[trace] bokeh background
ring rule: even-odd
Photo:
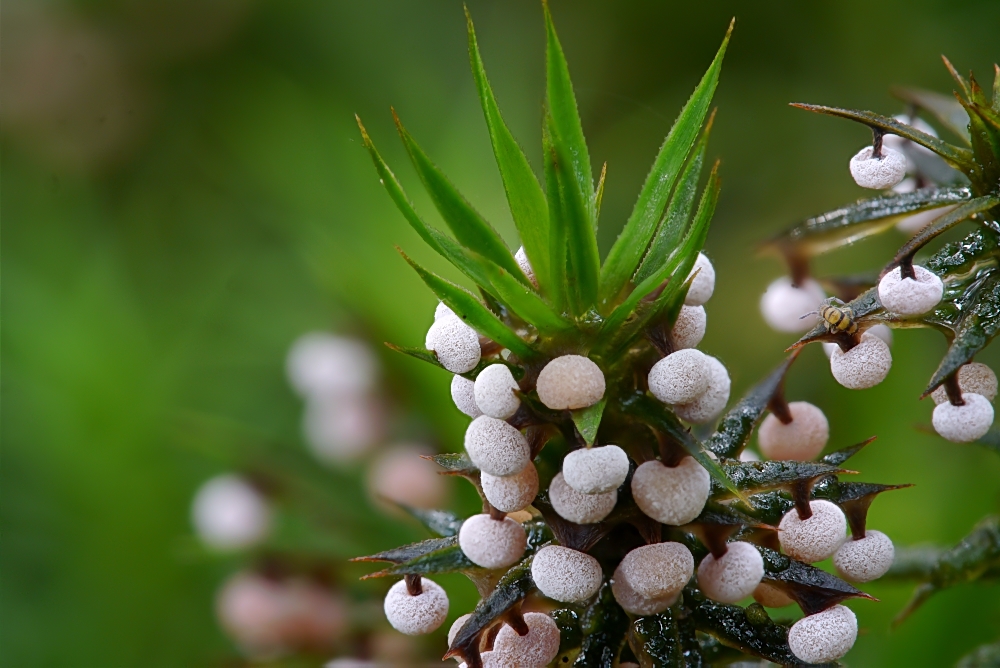
[[[4,666],[150,666],[241,665],[238,653],[213,619],[213,592],[241,558],[215,558],[198,549],[189,524],[190,497],[200,483],[252,451],[287,458],[328,495],[311,530],[288,533],[290,544],[336,561],[422,537],[415,524],[383,515],[367,500],[361,463],[323,471],[305,456],[299,427],[302,404],[286,383],[283,367],[289,344],[305,331],[323,329],[419,346],[436,302],[392,248],[395,244],[449,277],[455,274],[419,242],[382,191],[353,124],[357,112],[423,212],[436,221],[395,136],[388,107],[393,104],[418,140],[510,242],[517,245],[468,68],[464,19],[460,2],[185,0],[10,2],[2,8],[2,431],[0,657]],[[568,56],[594,163],[609,162],[600,234],[606,252],[626,215],[663,136],[718,46],[731,15],[738,21],[723,72],[710,154],[723,157],[723,194],[707,247],[719,275],[703,349],[727,362],[737,395],[779,361],[790,339],[767,330],[756,308],[760,293],[783,268],[754,254],[754,243],[794,221],[865,195],[850,179],[846,160],[869,139],[863,127],[790,109],[792,100],[901,112],[886,90],[894,83],[951,91],[939,54],[988,81],[997,52],[1000,4],[993,0],[845,0],[838,2],[612,2],[553,0],[552,8]],[[806,351],[791,374],[789,396],[820,403],[832,421],[832,448],[878,434],[878,441],[852,462],[866,480],[918,485],[878,499],[869,520],[901,544],[955,541],[1000,504],[1000,457],[982,448],[950,444],[915,427],[929,422],[930,404],[916,400],[945,346],[934,332],[897,332],[890,378],[872,391],[850,392],[833,383],[820,349]],[[1000,588],[983,584],[943,592],[896,631],[888,624],[910,595],[911,586],[875,583],[865,588],[882,602],[854,602],[863,631],[848,663],[859,666],[943,666],[1000,634]],[[538,168],[544,43],[540,4],[532,0],[470,1],[484,58],[506,119]],[[458,450],[464,421],[447,397],[448,375],[381,348],[385,387],[400,410],[392,430],[445,450]],[[890,234],[821,260],[820,273],[878,268],[903,239]],[[348,585],[361,624],[377,625],[381,582]],[[452,619],[475,604],[471,584],[443,578],[452,595]],[[451,506],[467,513],[475,502],[456,481]],[[335,566],[345,581],[371,569]],[[439,656],[443,639],[411,650]],[[1000,352],[979,356],[997,369]]]

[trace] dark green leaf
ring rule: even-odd
[[[747,654],[754,655],[781,665],[795,665],[800,663],[791,652],[787,643],[788,628],[771,620],[762,606],[755,603],[745,609],[739,606],[718,603],[706,598],[700,591],[690,587],[684,593],[685,607],[690,607],[696,627],[701,632],[710,634],[724,644]]]
[[[478,647],[481,634],[491,626],[502,616],[521,602],[535,588],[530,569],[532,558],[529,556],[513,567],[501,578],[491,593],[478,604],[472,614],[457,634],[444,658],[461,656],[468,662],[473,652],[478,658]]]
[[[913,236],[897,253],[893,263],[893,267],[905,258],[912,258],[914,254],[931,240],[958,224],[976,216],[1000,204],[1000,197],[994,196],[987,196],[973,199],[964,203],[940,217]]]
[[[603,198],[607,171],[607,162],[605,162],[602,167],[602,168],[595,194],[595,217],[599,220]]]
[[[417,272],[430,289],[458,316],[482,335],[487,337],[507,348],[519,356],[529,358],[535,355],[531,347],[502,322],[473,295],[462,288],[441,278],[422,268],[404,254],[404,258]]]
[[[701,646],[698,640],[694,621],[692,617],[668,609],[660,614],[639,618],[633,622],[630,631],[630,644],[636,655],[646,658],[651,666],[677,668],[700,668],[704,665]]]
[[[366,575],[362,579],[376,578],[397,575],[427,575],[458,572],[466,572],[484,570],[473,563],[465,556],[458,544],[457,535],[444,540],[451,540],[451,544],[434,551],[419,556],[402,563],[397,564],[378,572]]]
[[[801,222],[764,243],[764,248],[784,254],[792,253],[801,257],[812,257],[855,242],[863,238],[889,229],[901,220],[915,212],[966,202],[972,198],[972,191],[967,187],[950,187],[946,188],[924,188],[908,193],[887,193],[877,197],[860,200],[854,204],[839,208]]]
[[[449,472],[456,473],[478,473],[479,471],[465,454],[453,453],[447,453],[430,456],[429,459]]]
[[[947,96],[937,92],[914,88],[902,87],[893,87],[892,92],[896,97],[917,107],[924,109],[933,114],[936,119],[967,144],[969,143],[968,123],[970,118],[960,103],[952,96]]]
[[[1000,566],[1000,518],[994,516],[985,519],[967,536],[954,547],[940,554],[930,571],[929,575],[923,584],[918,587],[913,597],[906,607],[896,618],[894,623],[898,624],[915,611],[936,592],[955,586],[975,581],[991,569]]]
[[[850,119],[880,130],[906,138],[936,153],[952,166],[971,177],[976,174],[976,166],[972,152],[967,149],[957,147],[892,118],[868,111],[851,110],[817,105],[793,103],[792,106],[811,111]]]
[[[963,77],[959,73],[954,67],[950,61],[946,56],[942,55],[942,60],[949,73],[967,98],[971,97],[971,94],[968,81]]]
[[[429,510],[412,507],[405,504],[395,503],[420,522],[431,532],[441,537],[447,537],[456,536],[464,519],[449,511],[441,510]]]
[[[457,538],[451,537],[434,538],[395,548],[372,555],[352,559],[353,562],[389,562],[398,565],[427,555],[452,546],[457,545]]]
[[[678,175],[697,138],[710,107],[720,74],[722,63],[734,25],[733,21],[713,61],[676,120],[658,154],[643,186],[633,211],[607,257],[601,276],[600,303],[602,312],[612,304],[636,270],[650,243],[677,180]]]
[[[529,283],[505,243],[493,227],[472,207],[428,157],[405,129],[394,111],[393,114],[397,128],[417,172],[441,215],[460,243],[468,249],[499,265],[524,282]]]
[[[805,614],[813,614],[850,598],[872,598],[871,596],[833,575],[813,566],[797,561],[770,549],[755,545],[764,558],[765,570],[764,582],[779,589],[795,601],[802,609]]]
[[[852,472],[820,462],[779,461],[743,462],[728,460],[723,462],[722,467],[729,481],[738,489],[745,492],[755,492],[812,481],[825,476]],[[721,488],[712,492],[722,493]],[[719,484],[713,480],[713,487]]]
[[[587,445],[590,446],[594,443],[607,401],[606,395],[598,403],[586,408],[575,410],[571,412],[572,418],[575,426]]]
[[[558,628],[560,632],[560,643],[559,654],[564,654],[579,647],[582,641],[582,634],[580,620],[578,613],[570,609],[565,608],[555,610],[549,613]]]
[[[546,50],[547,106],[555,136],[552,140],[566,162],[564,167],[574,192],[572,198],[584,201],[586,220],[593,228],[594,222],[594,195],[593,176],[589,154],[583,132],[566,60],[556,33],[548,5],[543,3],[546,26]]]
[[[747,393],[721,420],[716,431],[706,443],[706,448],[721,458],[738,458],[749,441],[753,431],[761,418],[776,390],[782,385],[786,372],[797,357],[797,353],[793,353],[763,380],[751,388]]]
[[[962,103],[970,117],[971,145],[981,169],[981,180],[992,191],[1000,178],[1000,117],[985,105],[985,101],[978,103]]]
[[[624,413],[634,415],[649,426],[661,432],[681,445],[703,467],[708,471],[713,480],[713,484],[718,484],[742,500],[747,500],[741,489],[730,478],[717,461],[710,456],[704,446],[696,440],[689,430],[683,427],[674,414],[661,403],[644,394],[636,394],[623,400],[621,408]]]
[[[503,181],[511,214],[539,285],[544,292],[550,284],[548,238],[548,212],[545,196],[524,154],[504,122],[484,69],[471,17],[467,11],[469,47],[471,65],[498,167]]]
[[[863,441],[854,445],[832,452],[821,458],[821,462],[834,466],[840,466],[877,438],[873,436]]]
[[[704,130],[687,163],[667,206],[654,238],[633,279],[634,283],[639,284],[653,273],[666,262],[672,250],[679,244],[690,220],[697,192],[709,138],[715,115],[714,111],[706,122]]]
[[[551,133],[551,122],[547,114],[542,130],[543,162],[549,218],[549,266],[551,282],[548,296],[557,311],[561,311],[568,305],[569,297],[567,262],[567,246],[569,231],[569,225],[561,181],[557,176],[557,156]]]
[[[574,668],[611,668],[624,642],[629,625],[629,620],[625,613],[614,598],[609,581],[605,581],[594,602],[584,614],[581,624],[583,639],[579,655],[573,664]]]
[[[566,329],[573,326],[552,310],[535,291],[522,283],[502,268],[488,263],[484,269],[491,284],[497,296],[517,315],[540,330],[550,333]]]

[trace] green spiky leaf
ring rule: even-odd
[[[577,668],[605,668],[618,653],[625,641],[625,636],[629,626],[628,618],[613,596],[610,582],[605,582],[593,602],[584,614],[581,623],[583,638],[578,656],[573,665]]]
[[[575,410],[571,412],[573,422],[578,432],[584,440],[588,447],[593,445],[596,437],[607,402],[607,395],[597,403],[589,407]]]
[[[915,106],[926,110],[953,133],[968,145],[970,140],[968,128],[969,119],[968,115],[962,106],[953,96],[949,96],[933,91],[907,87],[894,87],[891,92],[898,98]]]
[[[765,571],[764,582],[779,589],[795,601],[806,614],[813,614],[850,598],[873,598],[852,585],[833,575],[811,565],[800,562],[767,548],[756,546],[764,559]]]

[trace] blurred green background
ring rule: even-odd
[[[110,0],[89,2],[4,2],[2,13],[2,460],[0,570],[0,652],[3,666],[229,666],[237,654],[213,621],[212,592],[234,564],[202,556],[192,546],[188,501],[200,481],[227,467],[226,454],[249,434],[264,435],[298,452],[300,403],[284,381],[283,364],[288,345],[305,330],[331,328],[407,345],[421,344],[435,301],[393,249],[394,244],[448,276],[456,275],[418,241],[381,189],[353,122],[357,112],[423,212],[435,220],[395,137],[389,104],[474,204],[517,246],[469,72],[462,4],[451,1]],[[780,360],[790,339],[767,330],[757,311],[758,296],[782,267],[751,252],[755,242],[798,219],[865,195],[847,174],[847,158],[870,138],[863,127],[790,109],[792,100],[901,112],[886,90],[897,82],[951,91],[939,54],[988,81],[997,52],[1000,2],[947,0],[718,2],[553,1],[553,12],[568,56],[594,163],[609,162],[600,234],[608,249],[674,116],[714,54],[731,15],[738,21],[724,68],[710,154],[723,157],[723,194],[708,243],[719,277],[703,348],[727,362],[737,395]],[[913,428],[930,420],[930,403],[916,400],[945,346],[936,333],[910,331],[896,335],[894,369],[885,383],[867,392],[850,392],[832,382],[819,347],[807,351],[791,374],[789,394],[820,404],[831,419],[834,448],[878,434],[878,441],[851,463],[867,480],[918,485],[878,499],[869,520],[899,543],[954,542],[1000,503],[1000,458],[984,449],[950,444]],[[848,662],[858,666],[943,666],[1000,634],[1000,589],[982,584],[939,594],[902,627],[890,632],[888,623],[910,595],[910,586],[875,583],[865,588],[883,602],[855,602],[863,632]],[[486,65],[508,122],[539,167],[544,38],[538,1],[471,1]],[[408,412],[401,429],[458,450],[463,422],[447,396],[448,375],[387,352],[382,354],[391,391]],[[349,555],[390,546],[421,535],[411,524],[385,520],[363,532],[346,525],[331,534],[331,553]],[[902,240],[891,234],[821,260],[820,273],[878,268]],[[355,469],[322,478],[338,490],[331,517],[369,512]],[[452,618],[473,606],[473,589],[454,579]],[[998,369],[1000,352],[980,356]]]

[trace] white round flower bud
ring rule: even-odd
[[[583,494],[601,494],[617,490],[627,478],[629,467],[628,455],[617,445],[607,445],[598,447],[582,448],[569,453],[563,460],[562,471],[565,482],[576,491]]]
[[[301,396],[306,397],[316,394],[357,394],[371,391],[374,387],[378,369],[378,363],[369,345],[361,340],[315,332],[304,335],[295,341],[289,352],[286,365],[286,371],[290,383]]]
[[[524,622],[528,627],[528,633],[522,637],[511,627],[505,624],[499,631],[494,641],[493,656],[499,665],[507,665],[528,668],[545,668],[555,659],[559,652],[560,642],[560,632],[558,627],[549,615],[537,612],[528,612],[523,615]]]
[[[461,629],[468,620],[472,617],[472,613],[467,613],[457,618],[453,623],[449,629],[447,640],[448,646],[450,647]]]
[[[844,541],[846,534],[846,518],[843,512],[837,505],[825,500],[814,500],[809,503],[812,514],[807,520],[801,520],[795,508],[785,514],[779,524],[778,538],[783,551],[793,558],[806,563],[814,563],[832,556]]]
[[[474,389],[476,404],[484,414],[497,419],[506,420],[515,414],[520,406],[519,387],[510,370],[506,365],[498,363],[485,367],[478,375],[474,385]]]
[[[865,332],[862,336],[861,342],[845,353],[839,347],[832,352],[830,360],[832,374],[839,384],[849,389],[867,389],[881,383],[888,374],[892,363],[892,357],[888,345],[877,336]]]
[[[387,618],[392,627],[407,635],[419,635],[434,632],[445,620],[449,606],[449,601],[445,590],[429,579],[421,578],[420,582],[422,591],[418,596],[411,596],[404,580],[395,583],[390,589],[385,599],[384,610]]]
[[[617,489],[605,493],[595,494],[586,494],[578,492],[566,483],[563,472],[555,476],[550,484],[548,492],[549,500],[556,513],[561,517],[569,521],[579,524],[591,524],[599,522],[609,515],[614,508],[617,501]]]
[[[648,379],[649,390],[658,399],[667,404],[682,404],[694,401],[707,391],[711,375],[711,368],[706,355],[698,350],[691,348],[676,351],[658,361],[649,372]]]
[[[773,329],[780,332],[795,333],[807,332],[820,322],[816,315],[803,316],[816,310],[826,296],[821,286],[814,279],[805,279],[800,286],[794,286],[790,277],[781,277],[770,283],[760,301],[760,309],[766,323]]]
[[[521,524],[509,518],[498,520],[493,519],[487,514],[478,514],[470,517],[463,522],[459,531],[459,545],[466,557],[478,566],[489,569],[505,568],[519,561],[523,555],[527,544],[526,534]]]
[[[471,460],[481,471],[497,476],[506,476],[516,474],[525,468],[530,461],[530,447],[524,436],[515,428],[506,422],[483,415],[473,420],[466,430],[464,442],[465,448]]]
[[[523,246],[521,246],[515,254],[515,260],[519,267],[532,284],[537,288],[538,287],[538,283],[532,267]]]
[[[864,538],[848,540],[837,550],[833,557],[833,564],[841,578],[851,582],[860,583],[872,581],[884,575],[892,565],[894,557],[894,547],[890,538],[883,533],[875,530],[867,530]]]
[[[449,371],[453,373],[464,373],[473,370],[479,362],[481,357],[481,350],[478,333],[460,318],[456,317],[443,317],[435,321],[428,331],[425,340],[425,347],[435,353],[439,362]]]
[[[893,342],[893,338],[892,329],[888,326],[884,324],[877,324],[868,328],[864,333],[873,335],[879,338],[885,342],[887,346],[891,346]],[[838,344],[831,342],[824,342],[822,346],[827,358],[831,357],[834,350],[839,348]]]
[[[761,582],[756,588],[753,593],[753,597],[759,604],[765,607],[778,608],[793,604],[794,600],[777,587],[769,584],[765,582]]]
[[[861,187],[881,190],[890,188],[902,181],[906,173],[906,157],[900,152],[882,145],[881,158],[873,157],[873,147],[867,145],[850,159],[850,171],[856,183]]]
[[[615,578],[624,580],[632,590],[642,597],[649,599],[676,597],[692,577],[694,570],[694,559],[687,547],[682,544],[674,542],[664,542],[644,546],[632,550],[624,558],[616,571]]]
[[[674,412],[680,419],[693,424],[704,424],[715,420],[724,410],[728,402],[731,388],[730,378],[727,369],[716,357],[706,356],[710,374],[707,390],[696,399],[688,403],[674,405]]]
[[[803,662],[812,664],[833,662],[842,657],[852,648],[856,640],[858,628],[856,616],[850,609],[842,605],[836,605],[821,612],[799,619],[790,629],[788,635],[788,644],[792,653]]]
[[[442,318],[449,317],[457,317],[455,313],[443,302],[439,302],[435,310],[434,316],[434,320],[436,321]]]
[[[603,579],[603,572],[597,560],[588,554],[557,545],[548,545],[539,550],[533,557],[531,567],[532,579],[541,593],[549,598],[565,603],[580,602],[590,599],[600,589]]]
[[[556,410],[585,408],[597,403],[603,397],[605,390],[605,377],[599,367],[589,358],[578,355],[565,355],[551,360],[540,372],[536,385],[539,398],[546,407]]]
[[[969,392],[961,395],[965,405],[955,406],[948,402],[942,403],[935,407],[932,416],[932,423],[936,432],[945,439],[958,443],[965,443],[974,441],[985,435],[993,423],[994,415],[993,407],[986,398],[978,394]]]
[[[383,409],[377,398],[371,395],[331,395],[323,394],[310,397],[303,415],[303,431],[306,442],[313,455],[323,463],[335,465],[354,460],[366,453],[383,437]]]
[[[494,476],[484,472],[481,473],[481,482],[485,496],[491,505],[502,512],[510,513],[522,510],[533,502],[538,492],[539,482],[537,471],[533,463],[529,463],[519,473],[504,477]]]
[[[822,410],[811,403],[801,401],[788,403],[788,408],[793,421],[786,425],[772,413],[763,420],[758,433],[759,447],[763,455],[769,459],[780,460],[808,461],[814,459],[825,447],[829,438],[829,423]]]
[[[459,375],[455,375],[452,380],[451,387],[451,394],[453,401],[458,409],[467,416],[474,418],[478,417],[483,414],[476,402],[475,397],[475,382]]]
[[[621,565],[619,565],[614,574],[611,582],[613,595],[618,603],[626,612],[638,616],[647,616],[663,612],[677,601],[679,593],[668,594],[660,597],[652,598],[645,597],[635,591],[629,583],[627,578],[623,575]]]
[[[662,523],[677,526],[690,522],[700,514],[708,498],[711,484],[708,472],[691,457],[684,457],[676,467],[670,468],[657,461],[648,461],[638,467],[632,477],[631,488],[634,499],[644,514]]]
[[[434,464],[420,457],[432,453],[427,447],[410,444],[400,444],[389,448],[380,454],[370,469],[368,477],[368,488],[371,495],[377,499],[381,497],[416,508],[429,509],[441,507],[445,501],[448,489],[445,479],[438,473]]]
[[[759,551],[750,543],[738,541],[727,544],[728,550],[719,560],[709,553],[698,566],[698,584],[704,594],[711,599],[724,603],[735,603],[751,595],[760,583],[764,573],[763,559]]]
[[[748,449],[744,449],[740,454],[739,461],[744,462],[757,462],[761,461],[760,456],[753,451]]]
[[[681,307],[676,321],[671,330],[671,339],[675,349],[687,349],[696,347],[704,337],[707,326],[707,315],[703,306],[685,306]]]
[[[195,496],[192,508],[192,520],[199,537],[209,547],[220,550],[233,550],[248,547],[264,539],[270,529],[272,516],[268,502],[256,489],[241,477],[233,474],[226,474],[210,479],[201,486]]]
[[[934,273],[918,265],[913,266],[915,278],[902,278],[900,267],[896,267],[881,279],[878,286],[879,299],[885,309],[897,315],[908,316],[920,315],[934,309],[942,299],[944,286],[942,280]]]
[[[697,258],[688,278],[697,272],[697,274],[692,281],[685,299],[685,304],[691,306],[700,306],[706,303],[711,297],[714,291],[716,276],[714,268],[711,262],[703,253],[699,253]]]
[[[991,403],[997,395],[998,385],[997,377],[990,367],[984,364],[974,362],[963,365],[958,372],[959,387],[963,393],[975,393],[984,397]],[[940,404],[948,401],[947,393],[943,385],[935,389],[931,396],[935,404]]]

